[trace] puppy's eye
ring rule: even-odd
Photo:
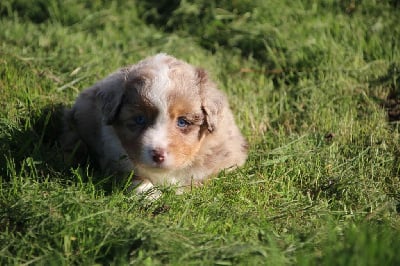
[[[177,126],[180,128],[185,128],[190,125],[190,121],[189,123],[184,117],[178,117],[177,122]]]
[[[145,116],[143,115],[138,115],[134,117],[134,121],[136,125],[142,126],[146,124],[147,122],[147,120]]]

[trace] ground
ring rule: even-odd
[[[115,1],[3,0],[0,6],[0,264],[161,265],[286,265],[396,265],[400,263],[400,185],[399,172],[400,34],[398,1],[313,1],[309,0],[271,1],[258,0],[224,1]],[[163,196],[151,204],[129,191],[130,181],[102,174],[91,161],[71,168],[65,164],[57,139],[62,129],[60,120],[63,108],[71,105],[80,91],[122,66],[131,64],[159,52],[165,52],[205,69],[227,95],[238,125],[249,142],[250,152],[246,165],[236,171],[220,173],[203,186],[177,196],[173,188],[163,187]]]

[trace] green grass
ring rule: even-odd
[[[0,264],[78,265],[122,265],[126,264],[151,265],[396,265],[400,264],[400,168],[399,123],[387,115],[396,112],[400,97],[400,7],[397,1],[313,1],[309,0],[173,1],[116,1],[2,0],[0,7]],[[156,52],[165,52],[205,68],[228,96],[238,124],[249,141],[250,152],[247,164],[237,171],[219,174],[206,185],[179,196],[167,187],[159,200],[150,204],[128,191],[129,182],[102,175],[89,165],[68,169],[63,162],[57,137],[60,132],[60,112],[63,106],[70,106],[80,91],[121,66],[133,63]]]

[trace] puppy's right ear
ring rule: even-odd
[[[125,75],[123,71],[113,74],[95,85],[97,88],[96,99],[101,110],[103,117],[103,121],[108,125],[112,124],[115,120],[118,115],[121,105],[124,94],[125,88],[124,90]]]

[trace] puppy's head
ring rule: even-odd
[[[98,93],[104,119],[107,123],[113,125],[122,144],[136,167],[149,169],[168,170],[182,169],[190,165],[194,160],[200,148],[205,137],[217,129],[218,119],[225,104],[225,97],[208,78],[206,72],[174,58],[163,54],[160,54],[144,60],[128,69],[124,86],[111,89],[107,88],[101,88]]]

